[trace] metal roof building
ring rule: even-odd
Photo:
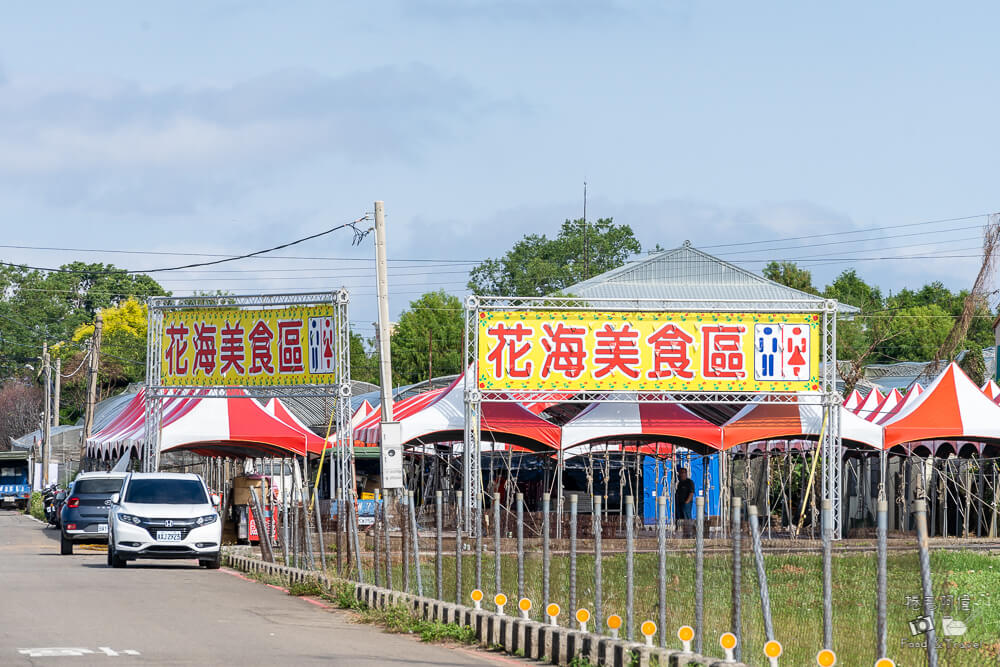
[[[652,254],[566,288],[561,292],[566,295],[607,299],[671,299],[703,301],[705,308],[724,306],[738,308],[745,301],[764,301],[787,302],[790,308],[801,307],[804,301],[812,304],[825,301],[822,297],[788,287],[696,249],[687,240],[681,247]],[[839,312],[846,314],[860,312],[853,306],[840,303]]]

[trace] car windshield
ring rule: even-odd
[[[105,494],[110,495],[121,491],[123,478],[96,478],[94,479],[82,479],[76,481],[72,491],[76,494]]]
[[[145,504],[207,504],[208,500],[203,487],[199,481],[190,479],[159,479],[133,479],[127,487],[125,502]]]

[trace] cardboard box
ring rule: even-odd
[[[233,479],[233,487],[232,504],[237,505],[247,505],[251,504],[250,487],[254,488],[261,502],[266,503],[270,490],[264,478],[257,476],[252,477],[238,477]]]

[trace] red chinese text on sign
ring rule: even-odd
[[[597,367],[592,375],[599,380],[617,370],[634,380],[641,374],[637,367],[640,363],[638,344],[638,331],[631,329],[630,325],[626,323],[621,330],[616,330],[611,323],[606,323],[603,329],[595,330],[596,345],[594,355],[594,362]]]
[[[216,335],[217,327],[204,322],[194,324],[194,341],[195,352],[193,374],[197,375],[200,370],[207,376],[214,375],[217,363]]]
[[[587,330],[583,327],[571,327],[558,322],[553,330],[552,325],[545,323],[542,328],[546,335],[540,340],[546,354],[541,371],[541,376],[544,380],[554,371],[564,374],[568,378],[578,378],[584,371],[584,362],[587,354],[584,345],[584,336]]]
[[[748,328],[742,325],[707,325],[702,328],[702,375],[707,379],[743,379],[746,375],[746,368],[745,357],[743,350],[743,336]]]
[[[531,361],[525,361],[519,365],[519,361],[531,351],[531,342],[520,343],[526,338],[534,334],[534,330],[519,322],[510,328],[503,323],[487,330],[488,334],[497,339],[497,345],[487,353],[487,360],[494,364],[494,377],[498,379],[506,376],[519,379],[525,379],[531,377],[532,365]]]
[[[231,325],[228,319],[221,330],[221,340],[219,354],[221,366],[220,374],[225,375],[230,369],[234,369],[241,376],[245,371],[243,364],[245,358],[244,337],[245,331],[239,321]]]
[[[251,362],[248,370],[250,374],[258,375],[265,372],[272,376],[274,372],[272,360],[271,342],[274,338],[274,333],[265,321],[258,321],[247,337],[251,346]]]
[[[175,375],[185,375],[188,371],[188,360],[183,357],[188,347],[187,337],[191,330],[182,322],[176,324],[171,321],[171,325],[165,329],[165,333],[170,339],[165,355],[167,364],[168,374]]]
[[[303,320],[279,320],[277,324],[278,328],[278,367],[279,373],[289,373],[302,372],[304,368],[302,355],[301,334]]]
[[[646,338],[646,342],[652,347],[652,367],[647,373],[647,377],[651,379],[662,379],[675,376],[684,379],[692,379],[695,373],[689,369],[690,361],[688,347],[693,341],[693,337],[672,323],[668,323]]]

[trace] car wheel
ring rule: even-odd
[[[65,534],[61,534],[60,546],[61,548],[61,555],[73,555],[73,544],[72,540],[68,539]]]
[[[109,565],[113,568],[124,568],[126,565],[126,560],[118,555],[113,547],[113,542],[109,541],[108,559]]]
[[[208,569],[213,570],[220,569],[221,565],[221,554],[216,554],[215,558],[209,559],[199,559],[199,565]]]

